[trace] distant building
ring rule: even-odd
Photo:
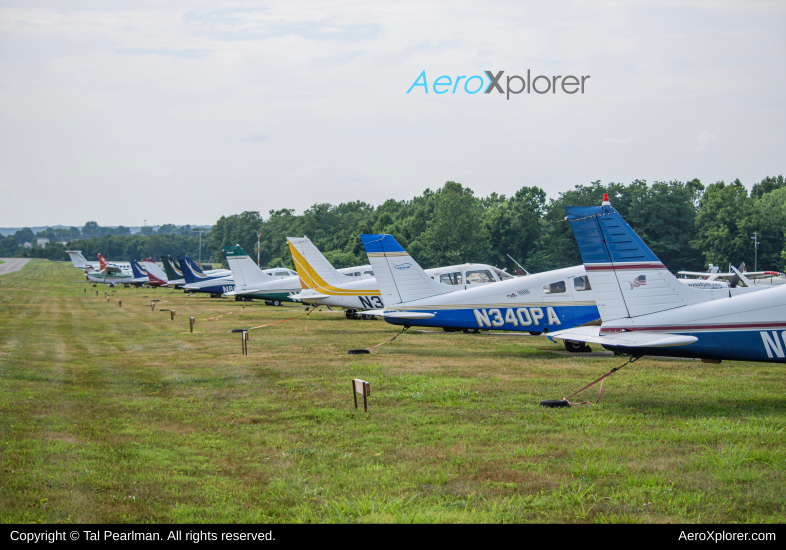
[[[32,248],[33,245],[29,242],[25,242],[22,246],[26,248]]]
[[[49,243],[50,240],[47,238],[37,238],[36,244],[40,247],[46,247],[47,243]]]

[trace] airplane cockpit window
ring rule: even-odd
[[[590,283],[587,276],[580,277],[574,277],[574,287],[576,291],[581,291],[592,290]]]
[[[275,272],[274,276],[279,277],[290,277],[289,272]]]
[[[495,282],[494,278],[488,270],[479,270],[475,271],[466,271],[466,280],[467,284],[472,284],[491,283]]]
[[[461,272],[454,272],[456,273],[443,274],[438,277],[440,277],[439,281],[441,284],[452,285],[462,285],[462,276]]]
[[[545,293],[547,294],[566,293],[566,285],[564,281],[560,281],[558,282],[552,283],[544,286],[543,288]]]
[[[374,272],[372,271],[366,271],[365,270],[364,275],[368,275],[373,277],[374,276]]]
[[[497,268],[494,268],[494,271],[498,277],[500,281],[506,280],[509,279],[513,279],[514,277],[506,272]]]

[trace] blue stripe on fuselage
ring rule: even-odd
[[[544,327],[550,332],[575,327],[599,319],[597,306],[574,306],[528,307],[514,308],[483,308],[436,310],[424,308],[418,312],[435,314],[431,319],[405,319],[385,317],[386,322],[397,325],[456,328],[460,329],[471,328],[489,330],[533,332],[543,332]]]
[[[651,348],[633,348],[617,346],[603,346],[608,349],[638,356],[643,355],[747,361],[786,363],[786,331],[779,331],[750,330],[746,331],[684,332],[671,332],[667,334],[677,334],[694,336],[699,340],[691,345]]]
[[[190,289],[189,292],[200,292],[214,294],[222,294],[234,291],[235,287],[233,283],[218,285],[205,286],[197,289]]]

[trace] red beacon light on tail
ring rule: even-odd
[[[604,193],[603,196],[602,206],[610,206],[610,202],[607,193]]]

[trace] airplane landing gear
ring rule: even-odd
[[[361,315],[362,320],[376,320],[376,316],[372,315],[364,314]]]
[[[356,310],[352,309],[350,309],[345,311],[345,315],[347,319],[353,320],[357,320],[359,317]]]
[[[272,303],[273,306],[280,306],[282,305],[280,301],[276,300],[273,300]]]
[[[566,350],[572,353],[583,353],[590,352],[593,350],[586,343],[566,340],[565,339],[564,343]]]
[[[463,331],[461,332],[468,334],[480,334],[481,332],[482,331],[478,328],[466,328],[461,330]]]

